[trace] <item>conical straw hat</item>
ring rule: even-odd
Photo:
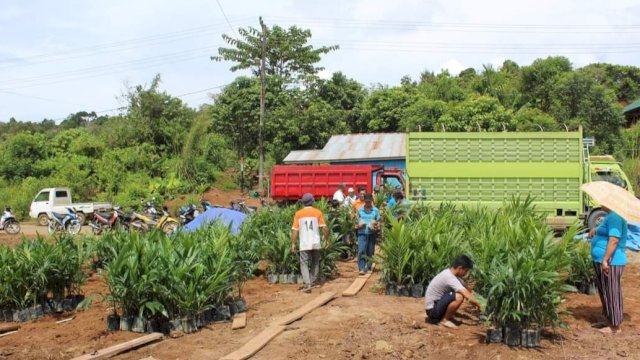
[[[601,205],[610,209],[615,212],[629,222],[636,223],[640,223],[640,200],[636,198],[633,194],[621,187],[605,181],[597,181],[581,185],[581,189],[591,197],[595,201]]]

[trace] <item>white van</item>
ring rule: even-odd
[[[37,219],[37,223],[42,226],[47,226],[49,218],[47,212],[66,213],[69,206],[76,210],[78,218],[81,224],[84,224],[87,218],[91,218],[96,211],[109,211],[114,207],[109,203],[73,203],[70,188],[47,188],[39,191],[32,201],[30,208],[29,214],[31,218]]]

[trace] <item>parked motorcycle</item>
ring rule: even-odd
[[[14,215],[10,207],[6,207],[5,210],[4,217],[3,215],[4,221],[0,225],[0,230],[3,230],[9,234],[18,234],[21,229],[19,222]]]
[[[246,205],[244,200],[235,200],[230,202],[230,209],[241,212],[248,215],[251,214],[255,213],[257,211],[257,207],[250,206]]]
[[[149,231],[154,228],[162,231],[168,235],[176,231],[179,225],[179,221],[171,217],[166,206],[162,210],[162,217],[157,217],[157,211],[153,205],[153,204],[149,202],[145,204],[145,210],[141,213],[131,213],[132,220],[129,225],[129,229],[145,232]]]
[[[79,220],[75,209],[71,207],[67,207],[67,213],[63,214],[52,212],[47,213],[49,217],[48,229],[49,235],[57,232],[66,232],[72,235],[75,235],[79,233],[81,229],[81,224]]]
[[[126,215],[122,212],[121,207],[115,206],[112,213],[96,212],[94,213],[94,217],[89,225],[92,229],[93,233],[97,235],[101,234],[104,231],[113,230],[120,225],[125,231],[127,229],[126,220]]]
[[[188,206],[184,206],[179,209],[178,213],[178,217],[181,225],[185,225],[192,221],[196,217],[200,214],[199,210],[195,204],[191,204]]]

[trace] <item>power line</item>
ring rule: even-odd
[[[224,18],[232,32],[237,36],[238,36],[234,28],[231,24],[221,4],[219,0],[216,0],[217,3]]]

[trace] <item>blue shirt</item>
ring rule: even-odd
[[[627,260],[625,252],[627,237],[627,221],[614,212],[612,210],[602,221],[596,230],[596,233],[591,243],[591,255],[594,262],[602,263],[606,250],[609,238],[610,237],[616,237],[620,239],[615,250],[610,260],[610,265],[617,266],[626,265]]]
[[[367,235],[373,231],[368,227],[374,220],[376,221],[380,220],[380,214],[378,209],[373,205],[369,212],[366,211],[365,206],[363,206],[358,209],[358,214],[359,224],[363,223],[366,225],[362,229],[358,229],[358,234],[362,234]]]

